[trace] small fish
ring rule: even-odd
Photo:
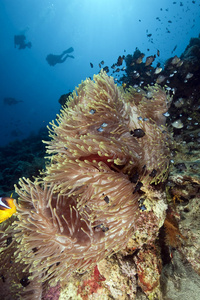
[[[156,81],[156,83],[160,84],[162,82],[167,78],[165,76],[160,74],[157,78]]]
[[[162,68],[161,67],[157,67],[155,70],[154,74],[159,74],[162,70]]]
[[[133,76],[134,79],[136,79],[140,77],[140,73],[138,72],[136,72]]]
[[[145,55],[143,52],[137,59],[136,62],[136,64],[141,64],[143,59]]]
[[[160,51],[161,50],[157,49],[157,54],[158,58],[160,55]]]
[[[182,123],[181,119],[179,119],[175,121],[171,124],[174,128],[180,129],[184,127],[183,123]]]
[[[175,55],[172,59],[171,62],[172,65],[175,65],[180,62],[180,58],[179,57]]]
[[[151,76],[151,74],[148,70],[147,72],[145,72],[147,76]]]
[[[123,89],[126,90],[124,89],[128,86],[127,85],[124,81],[122,84]]]
[[[183,65],[183,61],[180,60],[176,65],[176,67],[179,67]]]
[[[193,77],[193,74],[189,72],[189,74],[188,72],[186,76],[185,79],[189,79]]]
[[[90,65],[92,69],[93,67],[93,65],[90,61]]]
[[[101,64],[102,65],[104,65],[104,61],[102,59]]]
[[[116,65],[119,66],[121,66],[123,62],[124,56],[119,56],[117,60],[117,61]]]
[[[181,97],[179,98],[177,98],[179,99],[174,102],[175,107],[179,108],[183,106],[185,102],[185,99]]]
[[[103,72],[104,70],[107,74],[109,72],[109,68],[110,67],[106,66],[103,68]]]
[[[6,220],[11,217],[15,212],[16,214],[16,207],[14,203],[14,199],[12,198],[6,197],[0,197],[0,223],[4,222]],[[12,197],[12,195],[10,196]]]
[[[177,46],[176,44],[175,46],[171,52],[172,53],[176,50]]]
[[[149,56],[146,58],[145,66],[147,66],[151,65],[155,58],[155,56],[153,55]]]

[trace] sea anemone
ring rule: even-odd
[[[157,201],[146,192],[158,189],[159,183],[165,180],[169,162],[169,138],[165,126],[165,119],[163,115],[168,109],[170,98],[158,85],[149,87],[145,90],[131,88],[125,91],[114,84],[114,79],[102,72],[94,76],[93,80],[87,79],[70,95],[70,100],[57,117],[57,125],[53,121],[50,130],[51,141],[47,143],[48,160],[46,168],[40,178],[36,178],[34,182],[28,179],[20,179],[19,184],[16,190],[19,196],[19,203],[17,207],[18,219],[13,226],[16,245],[15,259],[17,263],[23,262],[29,271],[31,279],[54,282],[65,280],[75,271],[83,272],[95,265],[103,258],[125,248],[129,241],[138,235],[138,230],[144,230],[146,225],[144,218],[152,221],[157,233],[164,220],[165,205],[157,210],[162,211],[161,215],[150,206],[150,213],[147,217],[141,215],[148,207],[141,208],[141,195],[148,196],[149,201]],[[156,224],[160,217],[160,223]]]

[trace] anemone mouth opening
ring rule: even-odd
[[[77,243],[82,247],[86,247],[93,243],[93,241],[103,238],[105,234],[107,226],[100,221],[97,222],[90,220],[89,216],[90,212],[89,207],[86,205],[80,209],[74,197],[60,196],[58,202],[55,194],[52,200],[51,205],[51,209],[54,214],[54,222],[59,226],[59,232],[56,238],[56,240],[61,246],[69,244],[69,245],[73,245]]]

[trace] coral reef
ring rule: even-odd
[[[179,227],[179,235],[176,240],[176,245],[168,248],[170,249],[171,263],[167,263],[163,266],[163,270],[161,276],[161,287],[165,299],[185,299],[191,298],[195,299],[199,299],[200,285],[199,277],[200,273],[200,237],[199,232],[200,220],[199,216],[200,204],[200,175],[199,148],[199,144],[198,140],[186,142],[184,137],[191,134],[189,129],[185,131],[185,135],[181,135],[176,143],[176,156],[173,158],[174,162],[171,166],[171,171],[169,175],[167,186],[170,201],[169,203],[169,207],[174,218]]]
[[[1,257],[6,257],[8,250],[15,257],[13,267],[16,263],[20,265],[19,270],[26,270],[27,283],[22,290],[16,285],[15,292],[28,299],[38,299],[41,295],[41,289],[48,283],[54,285],[59,281],[65,283],[68,278],[76,272],[85,272],[88,268],[93,269],[104,258],[120,251],[126,255],[136,249],[144,249],[138,254],[136,263],[138,270],[143,266],[138,262],[143,255],[156,258],[153,245],[164,222],[167,206],[163,183],[167,177],[170,155],[169,147],[170,139],[166,129],[164,113],[168,110],[170,103],[170,98],[163,89],[157,85],[138,90],[131,88],[125,91],[116,86],[113,79],[103,72],[94,76],[94,80],[86,79],[73,93],[68,104],[57,117],[58,126],[53,122],[50,131],[51,141],[47,142],[47,151],[50,156],[45,170],[42,175],[33,181],[24,178],[20,180],[16,190],[19,196],[16,221],[2,231],[1,238]],[[99,279],[99,274],[96,270],[90,282],[99,281],[98,286],[94,283],[91,293],[95,293],[104,281]],[[159,283],[159,271],[154,285],[143,290],[149,297],[155,293],[155,289]],[[13,239],[9,250],[5,245],[9,237]],[[140,271],[139,281],[144,282],[147,275],[143,276]],[[144,244],[149,244],[148,250],[143,248]],[[83,294],[84,286],[78,290]],[[12,290],[14,285],[10,284]]]
[[[199,298],[200,283],[199,282],[199,275],[193,270],[191,266],[188,262],[183,260],[182,255],[176,250],[173,255],[173,263],[165,265],[162,272],[161,277],[161,285],[164,295],[164,299],[171,299],[175,300],[186,299],[193,299],[198,300]]]
[[[180,244],[180,239],[176,247],[183,256],[185,260],[189,261],[195,271],[200,275],[200,262],[199,257],[200,251],[199,222],[199,211],[200,207],[199,203],[200,195],[200,169],[200,163],[198,158],[199,154],[199,150],[196,150],[198,143],[190,142],[186,144],[184,141],[179,141],[179,143],[176,143],[177,153],[174,159],[174,163],[171,168],[172,168],[168,181],[168,193],[173,196],[175,195],[177,200],[175,204],[175,208],[173,208],[176,221],[179,225],[180,232],[179,236],[184,235],[184,239]],[[170,206],[173,207],[174,203],[170,203]],[[191,143],[193,146],[191,149]],[[181,245],[184,244],[184,247]]]
[[[14,185],[18,182],[19,178],[23,176],[28,177],[39,176],[39,171],[45,167],[45,162],[44,158],[45,152],[45,148],[42,142],[42,139],[48,139],[48,132],[46,128],[41,128],[38,134],[31,134],[30,137],[21,141],[17,140],[10,143],[4,147],[0,147],[0,196],[4,195],[9,196],[14,192]]]

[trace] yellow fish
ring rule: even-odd
[[[9,218],[15,213],[16,213],[16,207],[14,203],[14,199],[12,198],[6,197],[0,197],[0,223],[1,223]],[[10,196],[12,197],[12,195]]]

